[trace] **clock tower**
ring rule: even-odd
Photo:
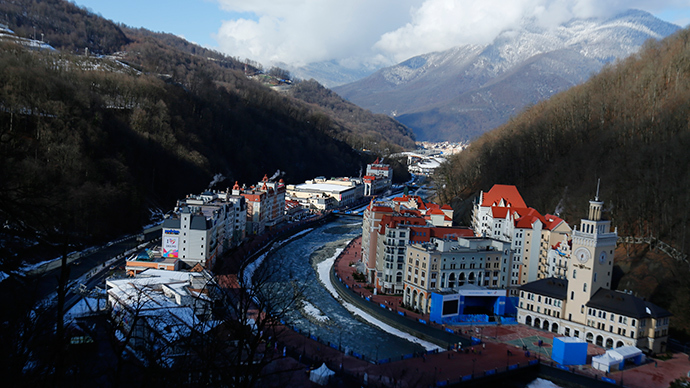
[[[617,240],[617,231],[611,232],[611,221],[602,219],[602,213],[603,201],[599,201],[598,188],[595,200],[589,202],[589,211],[588,218],[581,220],[580,228],[573,231],[571,256],[567,272],[568,287],[566,305],[565,318],[577,322],[584,324],[586,319],[586,305],[592,295],[600,288],[610,289],[614,252]]]

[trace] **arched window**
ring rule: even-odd
[[[587,283],[584,283],[583,286],[583,292],[587,292]]]
[[[573,279],[577,278],[576,277],[576,270],[573,270]]]

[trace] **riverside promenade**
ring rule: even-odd
[[[550,359],[550,347],[555,334],[523,325],[462,326],[446,327],[428,322],[428,316],[402,309],[400,296],[388,295],[375,295],[361,283],[355,281],[353,275],[355,269],[352,264],[360,260],[361,250],[361,237],[352,240],[337,257],[330,272],[330,281],[342,299],[374,317],[400,330],[438,345],[440,350],[382,360],[377,360],[341,351],[340,344],[323,343],[320,339],[284,326],[276,327],[276,361],[268,368],[273,370],[276,386],[317,386],[308,380],[309,370],[317,368],[324,363],[336,374],[330,386],[357,387],[425,387],[448,386],[522,386],[540,375],[567,383],[571,386],[592,387],[668,387],[671,381],[684,376],[690,368],[687,354],[677,353],[669,360],[653,362],[607,375],[590,367],[558,369]],[[603,353],[605,349],[589,344],[587,357]],[[479,336],[484,342],[468,347],[469,335]],[[447,351],[447,344],[462,343],[462,351]],[[529,355],[522,350],[524,346],[530,350]],[[613,383],[601,381],[605,377]]]
[[[440,346],[425,353],[413,354],[382,360],[365,359],[355,354],[345,354],[338,349],[339,345],[319,342],[318,338],[311,338],[286,328],[280,335],[280,341],[286,345],[288,355],[314,368],[324,363],[332,370],[337,372],[337,377],[344,386],[403,387],[426,387],[462,385],[515,378],[529,381],[536,376],[535,366],[538,362],[536,355],[514,350],[513,346],[500,343],[483,343],[472,346],[469,338],[458,334],[455,330],[428,323],[422,315],[407,312],[403,317],[399,297],[373,294],[367,289],[355,286],[350,263],[358,260],[361,253],[361,238],[356,238],[348,244],[335,261],[331,274],[331,281],[342,299],[390,326]],[[463,344],[460,349],[448,351],[448,346]]]

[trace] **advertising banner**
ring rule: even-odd
[[[163,250],[162,255],[163,257],[178,258],[179,252],[179,237],[168,236],[164,236],[163,241]]]

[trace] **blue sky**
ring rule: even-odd
[[[78,4],[108,19],[131,26],[175,34],[195,43],[224,52],[231,56],[254,59],[264,64],[281,63],[300,65],[312,62],[333,60],[347,66],[349,60],[353,68],[365,64],[374,66],[392,64],[423,53],[443,50],[465,43],[488,43],[502,30],[511,26],[524,16],[536,17],[546,24],[555,24],[573,17],[588,17],[608,15],[630,8],[637,8],[650,12],[661,19],[684,27],[690,24],[690,0],[481,0],[327,0],[73,0]]]

